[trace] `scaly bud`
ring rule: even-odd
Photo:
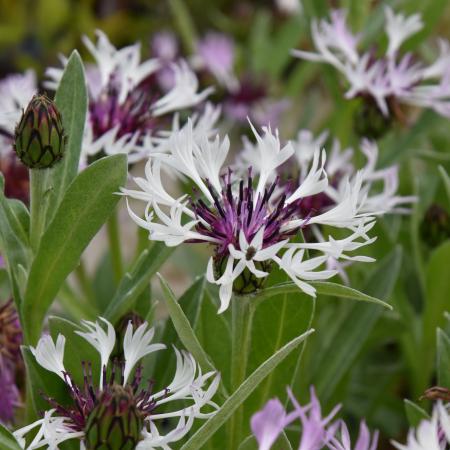
[[[35,95],[28,105],[15,129],[15,141],[14,148],[17,155],[24,165],[31,169],[44,169],[52,167],[55,163],[61,159],[64,153],[65,139],[61,116],[54,103],[46,95]]]
[[[85,444],[87,450],[134,450],[141,438],[141,431],[143,427],[143,416],[136,404],[136,400],[129,386],[123,387],[117,384],[113,384],[103,391],[98,401],[98,405],[91,412],[88,419],[85,431]]]

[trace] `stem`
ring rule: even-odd
[[[123,265],[122,252],[120,244],[119,222],[118,219],[117,210],[114,210],[110,216],[107,223],[107,228],[113,271],[116,284],[118,284],[122,278],[123,274]]]
[[[74,272],[75,275],[80,288],[85,297],[90,304],[95,304],[96,296],[88,276],[86,270],[84,263],[82,259],[80,259],[80,263],[76,268]]]
[[[233,392],[245,381],[247,368],[249,350],[250,350],[252,324],[255,307],[250,297],[234,297],[232,300],[232,338],[231,361],[231,391]],[[230,424],[230,450],[237,449],[242,439],[243,411],[243,406],[241,405],[232,417]]]
[[[30,242],[33,252],[36,253],[40,243],[40,239],[45,229],[45,223],[48,201],[48,197],[46,196],[47,180],[49,171],[45,169],[30,169],[29,173],[30,175]]]

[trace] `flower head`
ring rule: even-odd
[[[329,445],[336,432],[339,422],[332,422],[341,405],[336,406],[326,417],[322,415],[321,407],[315,393],[314,388],[311,388],[311,399],[310,403],[304,406],[300,405],[289,389],[288,392],[289,397],[295,409],[288,413],[278,399],[272,399],[268,401],[262,410],[254,414],[251,419],[251,429],[259,445],[259,450],[269,450],[276,441],[279,436],[284,429],[295,421],[300,419],[301,425],[301,435],[298,450],[320,450],[325,446]]]
[[[146,178],[134,179],[140,190],[122,189],[123,194],[146,202],[145,218],[138,217],[129,206],[129,213],[136,223],[149,231],[149,238],[165,242],[169,246],[176,246],[182,243],[209,243],[215,250],[208,263],[207,280],[220,286],[221,313],[228,307],[232,292],[249,293],[261,286],[274,266],[284,271],[309,295],[315,295],[315,289],[303,280],[317,280],[332,277],[337,272],[328,270],[318,270],[331,253],[335,258],[347,257],[345,252],[371,242],[366,233],[371,228],[372,215],[362,211],[363,202],[360,195],[363,173],[346,182],[346,190],[341,201],[325,211],[305,210],[302,206],[307,199],[326,192],[328,184],[325,168],[326,155],[317,149],[304,180],[287,187],[277,175],[277,170],[293,156],[294,150],[291,143],[281,145],[278,133],[273,133],[270,127],[264,128],[261,136],[252,125],[256,143],[255,164],[238,173],[224,167],[230,145],[228,136],[221,140],[219,136],[213,138],[205,132],[195,132],[192,122],[188,121],[186,125],[171,134],[163,151],[155,154],[146,165]],[[326,248],[312,243],[299,243],[295,240],[300,231],[315,223],[351,229],[351,236],[344,241],[331,239]],[[185,194],[176,198],[165,189],[161,173],[162,169],[189,180],[196,186],[193,195]],[[309,260],[304,252],[307,248],[320,254]]]
[[[160,116],[197,105],[210,94],[211,88],[198,93],[198,80],[185,61],[171,64],[174,75],[174,84],[166,94],[161,95],[153,77],[163,64],[158,58],[141,61],[139,43],[119,49],[115,48],[104,33],[98,30],[96,44],[84,35],[83,42],[95,60],[95,65],[87,67],[87,81],[89,96],[89,108],[83,143],[83,158],[92,158],[102,152],[107,154],[128,153],[130,163],[141,160],[149,151],[148,139],[161,128]],[[47,87],[56,89],[62,76],[63,69],[49,68],[46,73],[49,79]],[[63,65],[67,62],[66,58],[62,58]]]
[[[175,349],[177,364],[175,376],[168,387],[156,393],[153,388],[154,381],[143,383],[140,360],[151,353],[165,348],[164,344],[151,344],[154,332],[145,321],[135,330],[131,322],[127,326],[123,342],[123,362],[109,359],[116,342],[115,330],[107,320],[101,318],[101,323],[83,321],[84,330],[76,332],[96,349],[100,355],[101,365],[98,383],[91,363],[83,362],[84,383],[80,387],[64,367],[65,336],[59,335],[55,344],[50,336],[44,336],[32,351],[38,364],[59,376],[65,383],[73,403],[61,405],[53,398],[45,397],[53,409],[46,412],[44,418],[13,433],[24,449],[38,448],[51,442],[56,445],[66,440],[77,439],[89,450],[108,444],[112,449],[135,448],[168,448],[167,444],[188,433],[195,418],[209,418],[218,407],[212,400],[220,380],[219,375],[212,372],[203,374],[190,353]],[[180,417],[176,428],[164,436],[159,435],[157,421],[174,417]],[[168,412],[158,411],[162,406],[176,401],[184,401],[188,406]],[[39,429],[31,443],[27,443],[27,435],[34,427]]]
[[[330,64],[343,74],[347,80],[349,87],[345,95],[348,99],[358,96],[372,99],[383,116],[387,117],[395,112],[394,103],[400,103],[435,109],[440,114],[450,118],[449,62],[450,57],[449,46],[445,40],[440,42],[441,53],[437,60],[429,66],[417,61],[411,53],[401,55],[399,50],[404,41],[422,29],[423,24],[419,13],[408,17],[395,13],[388,5],[385,9],[385,29],[388,39],[388,46],[384,55],[378,58],[371,51],[362,52],[357,49],[359,37],[351,32],[347,25],[345,10],[332,10],[330,20],[323,19],[313,21],[311,28],[313,41],[316,52],[294,50],[293,55],[303,59]]]

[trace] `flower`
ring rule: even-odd
[[[450,72],[449,68],[450,54],[449,42],[443,40],[439,41],[440,55],[435,62],[428,66],[418,61],[410,52],[400,56],[399,50],[404,41],[422,29],[423,24],[419,13],[406,18],[401,14],[395,14],[390,7],[385,6],[385,29],[388,39],[388,46],[384,56],[376,57],[373,51],[361,52],[357,49],[361,37],[352,33],[346,24],[346,12],[342,10],[332,10],[329,22],[325,19],[312,21],[311,32],[316,52],[293,50],[292,54],[297,57],[316,62],[324,62],[333,66],[346,77],[349,87],[345,95],[349,99],[358,96],[368,97],[374,101],[382,115],[386,117],[394,112],[394,100],[400,103],[433,109],[439,114],[450,117]]]
[[[78,439],[87,450],[97,448],[101,444],[108,444],[110,448],[169,449],[168,444],[177,440],[188,433],[196,418],[204,419],[213,415],[218,407],[212,400],[220,381],[220,375],[213,372],[203,374],[191,354],[175,349],[177,363],[175,376],[168,387],[158,392],[153,392],[153,380],[146,389],[141,387],[142,369],[139,360],[152,353],[166,348],[164,344],[151,344],[155,331],[144,322],[136,328],[129,321],[123,341],[123,362],[109,360],[116,343],[116,332],[107,320],[100,318],[101,322],[82,321],[84,329],[76,332],[99,352],[101,363],[98,385],[94,380],[95,376],[91,363],[83,362],[84,385],[79,387],[64,366],[65,337],[59,334],[55,343],[49,335],[40,338],[36,348],[30,348],[39,365],[63,379],[72,400],[71,405],[61,405],[53,398],[45,397],[53,409],[45,412],[44,418],[13,433],[23,449],[31,449],[47,446],[54,448],[65,440]],[[169,418],[180,418],[175,429],[162,436],[159,432],[157,422]],[[185,400],[188,404],[184,408],[166,412],[157,412],[163,405]],[[27,443],[27,434],[37,427],[38,431],[31,443]],[[128,446],[132,441],[133,447]]]
[[[20,378],[22,371],[22,359],[20,349],[22,342],[22,332],[17,312],[12,301],[12,299],[0,306],[0,396],[2,400],[0,403],[0,422],[5,424],[13,422],[15,409],[20,405],[20,394],[17,386],[17,382]]]
[[[347,426],[342,420],[340,424],[339,435],[339,439],[336,437],[338,433],[332,438],[328,444],[328,448],[331,450],[376,450],[378,442],[378,431],[375,432],[371,438],[370,432],[364,420],[360,424],[360,428],[358,438],[356,444],[352,447],[351,443],[350,436]]]
[[[139,43],[119,49],[115,48],[104,33],[98,30],[96,45],[84,35],[83,42],[94,58],[97,64],[87,67],[87,82],[89,97],[88,117],[84,133],[82,161],[95,157],[102,153],[110,154],[127,153],[129,162],[133,163],[145,157],[149,152],[148,138],[161,128],[159,117],[178,110],[192,107],[204,101],[212,91],[210,87],[198,93],[198,80],[185,61],[171,64],[174,75],[174,85],[164,96],[159,93],[153,77],[163,64],[157,59],[141,60]],[[48,79],[46,87],[56,89],[62,76],[63,70],[58,68],[49,68],[46,72]],[[62,61],[65,65],[68,60],[62,56]]]
[[[285,410],[279,399],[275,398],[268,401],[261,411],[254,414],[251,419],[251,428],[259,446],[259,450],[269,450],[286,427],[299,419],[301,423],[302,432],[298,448],[300,450],[321,450],[324,446],[328,445],[336,432],[339,422],[331,422],[340,408],[339,404],[325,417],[322,416],[321,407],[316,395],[313,386],[310,391],[311,399],[310,403],[304,406],[300,405],[293,395],[290,389],[288,389],[288,395],[295,409],[288,413]]]
[[[204,69],[213,75],[217,80],[221,84],[231,91],[235,91],[238,87],[238,82],[233,72],[233,68],[235,56],[234,42],[231,37],[225,34],[214,32],[208,32],[197,44],[196,54],[192,59],[193,65],[198,69]]]
[[[145,218],[137,216],[128,204],[129,215],[140,226],[148,230],[150,239],[165,242],[169,247],[185,243],[209,243],[215,250],[208,263],[207,280],[220,286],[220,312],[226,310],[230,302],[232,291],[247,294],[259,288],[275,266],[284,271],[305,292],[314,297],[316,289],[305,281],[331,278],[337,271],[316,270],[331,255],[336,258],[350,258],[345,252],[372,242],[366,235],[372,226],[373,218],[369,212],[362,212],[361,189],[363,174],[359,173],[351,180],[347,180],[342,200],[333,207],[317,214],[314,210],[305,211],[301,207],[305,199],[323,193],[328,185],[325,169],[325,153],[317,149],[306,177],[289,191],[276,175],[276,171],[294,155],[294,148],[290,142],[282,147],[277,132],[272,133],[270,127],[264,128],[262,137],[251,124],[256,141],[257,160],[242,177],[230,170],[224,173],[224,165],[228,155],[230,144],[228,136],[212,138],[208,133],[195,130],[191,120],[185,126],[172,132],[162,152],[155,152],[146,164],[145,178],[134,178],[139,190],[122,189],[123,195],[146,202]],[[342,240],[333,239],[330,235],[327,245],[293,242],[300,231],[313,224],[324,224],[351,230],[350,236]],[[161,170],[191,181],[195,186],[194,195],[184,194],[177,198],[171,195],[164,186]],[[306,248],[320,254],[309,259],[305,252]]]
[[[393,441],[392,443],[398,450],[440,450],[446,447],[450,442],[450,418],[448,410],[440,400],[435,406],[433,412],[431,419],[421,421],[417,429],[410,429],[406,444],[402,444]]]

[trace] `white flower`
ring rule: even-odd
[[[38,342],[36,348],[30,347],[30,349],[36,360],[41,366],[57,375],[65,381],[64,373],[66,372],[63,361],[64,357],[65,338],[63,335],[59,334],[57,338],[56,345],[50,335],[43,336]]]
[[[106,369],[109,359],[115,345],[116,334],[113,325],[100,316],[100,320],[107,326],[107,332],[101,327],[98,321],[94,322],[83,320],[82,323],[88,331],[86,332],[76,331],[74,332],[85,339],[99,352],[101,359],[100,386],[103,386],[103,370]]]
[[[444,40],[439,41],[440,55],[436,61],[427,67],[424,63],[416,63],[412,54],[399,55],[399,48],[405,40],[422,29],[423,24],[419,13],[408,17],[401,14],[395,14],[391,8],[385,6],[385,31],[388,37],[388,47],[385,54],[375,59],[372,52],[359,52],[357,48],[358,37],[352,34],[347,25],[345,11],[332,10],[330,20],[312,21],[311,32],[316,52],[297,50],[291,51],[294,56],[311,61],[328,63],[337,69],[347,79],[349,86],[345,98],[353,98],[361,94],[372,97],[375,101],[383,115],[388,116],[391,112],[387,100],[394,98],[402,103],[431,108],[440,114],[450,117],[450,93],[448,79],[449,75],[448,62],[450,57],[449,44]]]
[[[325,196],[328,186],[325,151],[316,148],[308,160],[308,167],[294,186],[284,183],[278,175],[290,162],[295,150],[291,144],[282,145],[277,130],[274,134],[270,127],[264,127],[262,135],[250,124],[256,142],[245,158],[241,158],[233,170],[224,168],[230,145],[228,137],[212,136],[207,130],[195,132],[192,122],[188,121],[187,125],[174,131],[166,139],[163,151],[153,153],[152,159],[147,164],[144,178],[134,179],[140,189],[122,189],[122,193],[145,203],[144,219],[129,209],[130,215],[138,225],[149,231],[149,238],[174,246],[183,243],[211,243],[216,254],[208,260],[206,275],[208,281],[219,286],[220,313],[228,308],[236,281],[240,276],[245,283],[248,274],[254,286],[260,285],[269,274],[267,269],[277,265],[283,270],[288,269],[286,258],[295,259],[289,248],[289,242],[301,228],[316,224],[348,228],[352,235],[339,241],[329,238],[327,243],[316,248],[325,254],[312,262],[315,269],[331,257],[349,259],[348,252],[373,242],[367,237],[357,242],[361,234],[355,231],[373,220],[372,211],[361,211],[366,195],[362,188],[364,177],[362,173],[354,177],[352,183],[346,182],[343,198],[326,210],[317,213],[313,207],[306,213],[302,203],[319,196]],[[165,171],[195,185],[196,194],[189,199],[188,193],[176,198],[167,192],[161,171]],[[308,280],[317,273],[317,279],[331,276],[335,271],[311,272],[305,262],[297,271],[289,270],[297,283],[304,273]],[[310,294],[314,291],[302,285]],[[243,160],[251,166],[243,167]],[[289,254],[282,260],[285,252]]]
[[[151,341],[154,335],[154,329],[152,328],[147,330],[148,324],[145,322],[139,326],[133,334],[133,326],[130,320],[127,326],[126,332],[124,337],[123,348],[125,357],[124,378],[124,386],[127,382],[130,374],[137,362],[145,356],[153,352],[167,348],[164,344],[150,344]]]
[[[141,440],[137,448],[144,450],[161,448],[165,450],[170,449],[169,444],[178,441],[188,433],[192,427],[195,419],[206,419],[214,415],[219,407],[212,399],[218,388],[221,376],[215,372],[202,373],[200,367],[190,353],[174,349],[177,362],[174,378],[167,388],[154,393],[151,384],[148,390],[141,388],[142,366],[136,369],[134,379],[130,380],[131,373],[140,360],[151,353],[165,348],[164,344],[151,344],[155,331],[145,322],[134,331],[131,322],[127,327],[122,345],[123,351],[124,365],[110,361],[111,351],[116,344],[114,328],[107,320],[101,319],[106,326],[106,330],[97,322],[84,322],[87,332],[77,332],[83,337],[98,351],[105,371],[108,370],[108,380],[102,378],[98,385],[93,382],[91,362],[85,374],[83,387],[78,387],[69,375],[63,378],[74,404],[46,411],[44,418],[13,432],[21,448],[28,450],[43,448],[57,450],[62,442],[74,439],[80,440],[80,449],[85,449],[85,424],[73,420],[72,410],[83,413],[82,419],[87,422],[91,413],[95,412],[105,397],[104,392],[114,393],[119,383],[123,385],[143,419],[144,425],[141,431]],[[56,346],[48,335],[41,338],[36,349],[32,349],[38,363],[47,370],[57,373],[65,372],[62,363],[65,338],[60,334]],[[158,421],[179,417],[178,425],[163,436],[158,431]],[[27,433],[33,433],[33,440],[27,445]],[[113,376],[119,368],[120,382]],[[158,406],[158,415],[152,411]],[[170,410],[171,404],[175,406]]]
[[[175,75],[175,85],[166,95],[158,100],[153,106],[153,113],[155,116],[159,116],[175,110],[182,109],[196,105],[204,100],[213,92],[214,88],[210,87],[204,90],[200,93],[197,92],[199,83],[196,76],[192,70],[190,69],[185,61],[182,61],[178,64],[171,65]]]
[[[423,23],[420,14],[415,14],[406,18],[403,14],[395,14],[389,6],[385,6],[386,30],[386,34],[388,35],[389,41],[387,52],[388,57],[394,56],[401,45],[408,37],[420,31],[423,27]]]

